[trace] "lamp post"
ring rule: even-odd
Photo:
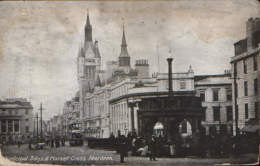
[[[41,130],[40,135],[41,133],[41,139],[43,137],[43,133],[42,128],[43,127],[42,124],[42,112],[43,110],[42,103],[40,103],[40,110],[39,108],[40,112],[40,120],[41,126]]]
[[[38,113],[37,111],[36,118],[36,134],[37,132],[36,136],[37,134],[37,140],[38,138],[38,120],[39,116],[38,118]]]
[[[33,117],[34,123],[33,136],[35,136],[35,117]]]
[[[238,93],[237,84],[237,80],[241,79],[238,77],[237,76],[236,70],[234,73],[234,77],[231,77],[229,78],[234,80],[234,98],[235,114],[235,130],[236,136],[239,132],[238,123],[238,108],[237,101]]]

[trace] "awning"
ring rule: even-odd
[[[247,125],[241,129],[241,131],[246,132],[255,132],[259,130],[260,130],[260,125]]]

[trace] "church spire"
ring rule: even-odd
[[[121,46],[123,46],[127,47],[127,45],[125,37],[125,33],[124,24],[123,25],[123,31],[122,42]]]
[[[92,27],[90,23],[89,12],[87,12],[87,18],[85,28],[85,41],[92,41]]]
[[[125,32],[124,23],[123,25],[123,33],[122,37],[121,50],[120,57],[128,57],[129,55],[128,56],[127,45],[125,36]]]

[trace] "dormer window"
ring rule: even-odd
[[[186,82],[184,81],[180,81],[180,89],[186,89]]]

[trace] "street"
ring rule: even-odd
[[[17,145],[9,145],[2,148],[2,155],[12,161],[24,163],[37,163],[71,165],[75,165],[82,164],[80,165],[97,164],[116,164],[116,165],[120,164],[120,160],[119,155],[115,151],[111,151],[96,149],[90,149],[86,146],[78,147],[71,147],[67,145],[65,147],[53,148],[46,147],[45,149],[41,150],[29,150],[28,145],[24,144],[19,149]],[[175,166],[190,165],[214,165],[224,163],[232,163],[235,165],[239,163],[251,163],[257,160],[257,154],[246,154],[248,155],[240,156],[235,158],[215,159],[214,158],[208,159],[204,158],[204,159],[194,157],[182,158],[157,158],[157,161],[151,161],[145,157],[126,157],[124,165],[162,165],[169,166],[174,164]]]

